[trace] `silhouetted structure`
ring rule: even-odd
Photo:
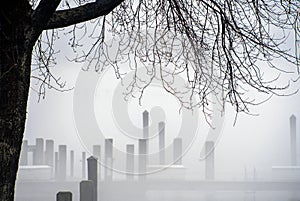
[[[58,192],[56,196],[56,201],[72,201],[72,193],[70,192]]]
[[[175,138],[173,142],[173,158],[174,164],[178,165],[182,165],[182,139],[180,138]]]
[[[146,174],[147,163],[146,152],[147,154],[146,148],[147,150],[147,144],[146,146],[147,140],[145,139],[139,139],[139,148],[138,146],[139,153],[138,151],[139,157],[139,175],[140,173],[139,178],[141,180],[145,180],[146,176],[146,175],[145,172]]]
[[[85,179],[86,177],[86,152],[82,152],[82,160],[81,158],[82,164],[82,179]]]
[[[291,148],[290,146],[291,152],[291,164],[292,166],[296,166],[297,164],[297,147],[296,130],[296,118],[293,114],[290,118],[290,144]]]
[[[94,157],[92,156],[87,159],[88,163],[88,180],[89,180],[93,181],[93,189],[94,187],[93,191],[94,195],[93,197],[93,201],[97,201],[97,183],[98,183],[97,179],[98,175],[97,166],[97,159]]]
[[[80,182],[80,201],[94,201],[94,182],[90,180],[84,180]]]
[[[159,163],[160,165],[164,165],[165,163],[165,123],[163,122],[159,122],[158,126],[159,132]]]
[[[126,173],[127,171],[126,178],[129,180],[133,180],[134,178],[133,174],[131,173],[134,173],[134,146],[133,144],[130,144],[126,145],[126,154],[127,152],[126,161]]]
[[[205,161],[205,179],[208,180],[213,180],[215,178],[214,167],[214,142],[212,141],[206,141],[205,144],[205,152],[206,156]]]
[[[105,139],[105,161],[106,167],[104,171],[104,179],[110,181],[112,180],[113,172],[112,173],[113,163],[113,139]]]

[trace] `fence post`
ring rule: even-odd
[[[65,145],[59,145],[58,156],[58,165],[59,163],[58,168],[59,178],[57,179],[64,180],[66,179],[66,166],[67,150],[67,146]]]
[[[127,173],[126,176],[128,180],[133,180],[134,178],[133,174],[134,172],[134,145],[132,144],[127,144],[126,147],[126,151],[127,155],[126,160],[126,169]]]
[[[94,157],[92,156],[87,159],[88,163],[88,180],[94,181],[93,182],[94,191],[93,189],[94,197],[93,195],[94,201],[97,201],[97,189],[98,191],[97,186],[97,159]]]
[[[205,179],[209,180],[213,180],[214,178],[214,142],[212,141],[206,141],[205,144],[205,157],[206,155],[205,162]]]
[[[58,192],[56,195],[56,201],[72,201],[72,193],[70,192]]]
[[[46,140],[45,156],[45,164],[50,166],[53,167],[53,162],[54,146],[54,141],[52,140]]]
[[[291,158],[291,164],[292,166],[296,166],[297,164],[297,146],[296,142],[297,144],[296,138],[297,140],[296,135],[296,117],[293,115],[291,115],[290,120],[290,142]]]
[[[33,153],[33,165],[43,165],[44,163],[44,140],[41,138],[36,138],[36,142],[35,149]]]
[[[159,122],[158,126],[159,130],[159,164],[161,165],[165,165],[165,123],[163,122]]]
[[[94,191],[94,186],[93,181],[89,180],[84,180],[80,182],[80,201],[94,201],[94,194],[93,189]]]
[[[70,152],[70,177],[74,177],[74,152],[72,149]]]
[[[140,175],[139,176],[139,180],[145,180],[146,178],[146,173],[145,175],[147,166],[146,152],[147,154],[146,149],[146,139],[139,139],[139,154],[138,152],[139,156],[139,171]]]
[[[82,152],[82,160],[81,158],[82,164],[82,179],[85,179],[86,177],[86,152]]]
[[[113,163],[113,139],[109,138],[111,139],[105,139],[105,165],[106,165],[105,169],[104,173],[105,171],[104,179],[107,181],[112,181],[112,177],[113,171],[112,173]]]
[[[178,165],[182,165],[182,139],[180,138],[175,138],[173,142],[173,159],[175,163],[174,164]]]
[[[55,179],[58,179],[59,177],[59,163],[58,152],[55,152],[55,160],[54,158],[55,162],[55,170],[54,168]]]

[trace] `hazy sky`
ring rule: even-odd
[[[288,165],[290,161],[290,154],[289,118],[293,113],[297,118],[297,122],[299,125],[300,113],[300,106],[299,108],[300,97],[299,93],[295,95],[287,97],[274,97],[266,103],[258,106],[252,107],[252,112],[260,114],[257,116],[253,116],[242,114],[239,115],[235,126],[233,126],[235,114],[229,106],[226,110],[225,121],[220,138],[215,151],[216,159],[216,178],[242,178],[245,166],[251,172],[255,166],[259,178],[269,178],[272,165]],[[47,139],[54,139],[56,144],[67,144],[69,149],[73,149],[77,151],[77,159],[84,147],[78,138],[83,136],[88,138],[94,135],[89,133],[83,134],[78,132],[73,110],[74,92],[76,89],[66,92],[60,92],[53,90],[48,90],[45,99],[38,102],[38,96],[32,89],[30,92],[25,137],[33,144],[35,138],[40,137]],[[92,106],[87,104],[86,106],[94,109],[94,114],[81,118],[88,122],[93,115],[97,122],[96,126],[104,133],[105,137],[113,137],[115,139],[115,144],[118,149],[124,150],[126,143],[135,143],[119,131],[127,129],[116,126],[117,121],[115,115],[119,115],[117,111],[113,111],[113,104],[114,94],[119,81],[115,79],[112,72],[107,72],[102,79],[97,82],[94,98],[91,102]],[[122,112],[126,111],[131,124],[137,128],[141,128],[141,113],[146,109],[150,111],[154,108],[154,112],[160,117],[166,119],[166,143],[170,144],[180,128],[182,121],[181,117],[178,111],[179,106],[174,97],[168,94],[158,87],[150,87],[144,95],[142,105],[140,107],[137,100],[133,99],[127,103],[128,109],[121,108]],[[210,128],[200,113],[198,124],[197,136],[191,148],[185,156],[183,161],[189,172],[188,177],[193,179],[198,178],[203,178],[204,164],[199,159],[202,147]],[[66,62],[63,56],[59,56],[58,64],[54,71],[63,78],[62,79],[67,81],[67,87],[74,87],[76,83],[81,67],[85,64],[77,64]],[[61,55],[69,55],[70,51],[64,47],[64,42],[57,43],[57,48],[61,49]],[[156,112],[157,106],[164,109],[164,113],[158,110]],[[86,92],[91,90],[87,84]],[[35,85],[35,80],[33,80],[31,85]],[[300,87],[298,82],[294,87]],[[300,136],[298,131],[298,145]],[[115,103],[122,102],[119,99]],[[298,150],[298,161],[300,159]]]

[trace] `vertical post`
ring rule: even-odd
[[[80,182],[80,201],[94,201],[94,194],[93,189],[94,191],[94,186],[93,181],[89,180],[85,180]]]
[[[146,174],[145,176],[147,166],[146,157],[146,139],[139,139],[139,174],[140,172],[139,179],[141,180],[145,180],[146,178]]]
[[[104,177],[106,181],[107,180],[111,181],[112,180],[112,176],[113,160],[113,139],[105,139],[105,163],[106,165],[105,169],[105,173]]]
[[[34,156],[33,161],[33,165],[43,165],[44,163],[44,140],[41,138],[36,138],[36,142],[34,154],[33,154]]]
[[[70,192],[58,192],[56,195],[56,201],[72,201],[72,193]]]
[[[59,161],[58,152],[55,152],[55,179],[58,179],[59,177]]]
[[[205,152],[206,156],[205,163],[205,179],[209,180],[213,180],[214,178],[214,142],[212,141],[206,141],[205,144]]]
[[[159,130],[159,164],[161,165],[165,165],[165,123],[163,122],[159,122],[159,126],[158,124]]]
[[[101,146],[99,145],[93,145],[93,156],[96,157],[98,162],[102,161],[101,160]],[[101,181],[101,167],[99,164],[98,169],[98,180]]]
[[[182,165],[182,139],[180,138],[175,138],[173,142],[173,159],[175,163],[174,164],[178,165]]]
[[[23,140],[21,151],[20,164],[20,165],[25,166],[23,165],[28,165],[28,142],[27,140]]]
[[[54,148],[54,141],[52,140],[46,140],[45,158],[45,164],[50,166],[53,167],[53,163],[54,164],[53,162]]]
[[[148,146],[149,130],[149,113],[146,109],[143,113],[143,138],[146,139],[146,153],[148,153]]]
[[[143,137],[144,139],[148,139],[149,135],[149,113],[146,109],[143,113]]]
[[[126,162],[126,168],[127,176],[126,174],[127,180],[132,180],[134,179],[133,175],[134,169],[134,146],[133,144],[130,144],[126,145],[126,151],[127,155]]]
[[[173,142],[173,157],[174,157],[173,159],[175,163],[173,164],[178,165],[182,165],[182,139],[180,138],[175,138]]]
[[[74,152],[72,149],[70,152],[70,177],[74,177]]]
[[[66,167],[67,149],[66,145],[59,145],[58,156],[59,164],[58,169],[59,167],[59,179],[61,180],[65,180],[66,178]]]
[[[297,164],[297,147],[296,142],[297,144],[296,139],[296,118],[293,114],[290,118],[290,141],[291,157],[291,164],[292,166],[296,166]]]
[[[93,191],[94,195],[93,197],[93,201],[97,201],[97,159],[94,157],[92,156],[87,159],[88,163],[88,180],[94,181],[93,182],[93,189],[94,187]]]
[[[86,177],[86,152],[82,152],[82,160],[81,158],[82,162],[82,178],[85,179]]]

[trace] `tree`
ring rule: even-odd
[[[123,61],[129,61],[129,66],[136,73],[128,87],[128,94],[133,94],[137,91],[141,97],[145,89],[153,79],[159,77],[163,87],[180,101],[183,107],[191,108],[200,107],[205,108],[209,101],[208,94],[222,93],[221,103],[230,102],[237,112],[248,112],[248,106],[255,104],[247,92],[251,89],[267,94],[278,94],[288,88],[289,84],[281,86],[274,85],[278,77],[271,80],[264,80],[264,68],[272,69],[281,74],[297,71],[299,64],[299,58],[283,45],[290,33],[299,37],[299,18],[300,2],[296,0],[277,1],[265,0],[201,0],[197,1],[187,0],[161,0],[153,1],[141,0],[137,1],[129,0],[98,0],[94,2],[87,0],[75,0],[71,2],[64,0],[11,0],[1,7],[1,19],[0,30],[1,34],[0,91],[0,200],[13,200],[15,182],[26,117],[26,109],[31,77],[38,79],[40,83],[40,93],[43,94],[46,87],[56,85],[63,87],[62,83],[51,74],[50,66],[54,60],[54,54],[53,43],[60,28],[71,26],[71,45],[75,50],[81,48],[80,39],[77,35],[78,31],[93,41],[90,49],[75,57],[75,61],[83,61],[89,58],[97,60],[96,71],[100,70],[107,66],[115,67],[117,78],[122,78],[122,71],[119,67],[119,63]],[[175,77],[183,73],[187,80],[186,90],[179,90],[173,85]],[[140,78],[137,65],[142,65],[146,70],[147,79]],[[92,23],[94,27],[88,36],[85,31],[91,25],[79,24],[93,19]],[[117,46],[113,47],[112,57],[107,38],[117,41]],[[277,59],[284,60],[289,66],[278,66],[273,62]],[[188,98],[182,95],[188,93]],[[195,97],[197,102],[191,101]]]

